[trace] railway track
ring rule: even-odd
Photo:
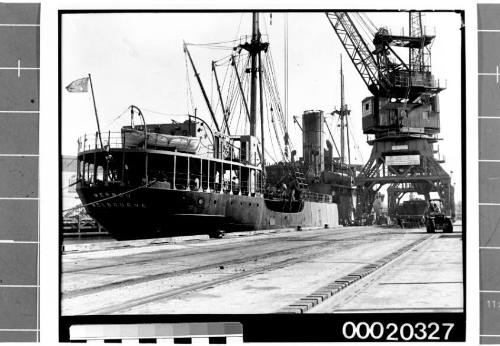
[[[71,291],[63,293],[63,299],[69,299],[91,295],[97,295],[104,292],[122,287],[148,283],[168,278],[175,278],[187,273],[194,273],[213,268],[237,265],[265,259],[272,259],[272,263],[265,263],[233,273],[225,274],[223,276],[166,289],[114,303],[105,304],[93,309],[89,309],[83,314],[112,314],[142,306],[153,302],[181,296],[187,294],[208,289],[234,281],[286,267],[310,260],[328,251],[335,251],[336,247],[342,246],[342,250],[347,250],[351,247],[359,246],[360,242],[372,242],[374,236],[393,236],[397,232],[391,233],[382,231],[355,236],[343,235],[339,238],[324,240],[325,234],[317,235],[294,240],[306,241],[311,243],[284,249],[271,251],[224,261],[208,263],[199,266],[117,281],[110,283]],[[394,259],[403,255],[432,237],[425,234],[419,234],[414,239],[395,249],[389,254],[372,263],[360,267],[356,271],[340,277],[319,290],[305,296],[281,311],[289,313],[293,312],[300,313],[305,312],[321,303],[333,295],[345,290],[353,284],[376,272],[388,264]],[[140,264],[147,260],[128,261],[121,265]],[[243,243],[236,246],[240,248],[248,248],[248,243]],[[208,249],[195,253],[208,253],[214,251]],[[183,255],[177,254],[166,258],[170,259]],[[262,246],[261,242],[251,246],[257,247]],[[109,266],[95,266],[96,269]]]
[[[331,240],[323,240],[319,239],[324,236],[307,237],[306,239],[301,239],[301,241],[314,241],[314,243],[292,247],[282,250],[276,250],[258,253],[253,255],[240,257],[237,259],[231,259],[223,261],[214,262],[194,267],[166,272],[162,272],[145,276],[117,281],[108,284],[83,288],[71,291],[63,292],[63,297],[68,298],[97,293],[118,287],[148,282],[167,278],[218,267],[223,267],[251,262],[257,260],[262,260],[272,257],[289,255],[304,250],[313,248],[318,251],[328,247],[330,251],[332,245],[338,246],[340,243],[348,241],[370,241],[369,236],[365,235],[359,236],[344,237]],[[131,264],[138,265],[151,261],[149,260],[131,261],[114,265],[105,265],[91,268],[81,271],[91,271],[96,269],[113,268],[118,271],[117,267],[125,266]],[[171,256],[166,256],[161,260],[171,260],[186,256],[186,254],[179,254]],[[214,251],[206,250],[208,251],[190,252],[188,256],[194,256],[207,253],[213,254]],[[355,245],[341,244],[345,248],[355,247]],[[240,247],[248,250],[249,245],[247,244]],[[227,251],[227,249],[220,249],[216,251]],[[255,247],[259,247],[263,244],[256,244]],[[310,256],[303,256],[302,260]],[[272,266],[266,270],[273,270]],[[70,271],[70,273],[75,273],[75,271]],[[381,234],[378,231],[377,235]]]
[[[69,274],[83,272],[100,269],[121,267],[127,265],[148,263],[151,259],[149,257],[161,255],[163,259],[173,259],[183,257],[187,255],[194,256],[212,253],[227,251],[227,248],[223,248],[225,244],[221,244],[219,248],[210,247],[209,249],[195,250],[191,248],[183,250],[177,250],[173,254],[171,249],[166,249],[148,252],[147,255],[140,254],[141,257],[147,257],[149,258],[144,259],[126,260],[120,259],[115,262],[117,263],[90,266],[86,265],[80,266],[75,269],[63,269],[63,274]],[[234,249],[245,249],[251,246],[258,247],[269,243],[274,239],[265,238],[263,239],[253,240],[251,244],[243,241],[235,242]],[[351,236],[351,232],[357,228],[350,228],[347,230],[335,231],[338,236],[337,241],[351,240],[360,238],[357,236]],[[322,234],[320,235],[308,236],[298,239],[300,241],[313,241],[326,235]],[[373,235],[377,235],[387,233],[379,230],[366,233],[364,236]],[[282,241],[293,241],[298,240],[292,237],[282,236],[278,238]],[[100,261],[103,260],[86,260],[86,262]],[[145,245],[139,247],[149,247],[153,245]],[[86,254],[91,251],[85,251]]]

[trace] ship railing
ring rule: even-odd
[[[126,185],[133,186],[150,186],[154,188],[158,188],[172,190],[179,190],[205,192],[239,195],[250,195],[254,193],[260,193],[260,188],[257,183],[251,184],[244,182],[240,182],[236,180],[223,179],[221,182],[220,178],[216,180],[205,175],[191,174],[176,172],[175,177],[173,171],[166,171],[159,174],[148,174],[148,181],[143,177],[134,176],[130,177],[125,176],[124,178]],[[121,183],[121,181],[109,181],[105,182],[101,173],[96,176],[92,174],[82,179],[82,182],[91,186],[96,186],[107,185],[115,183]]]
[[[113,132],[109,131],[105,133],[101,133],[102,143],[102,148],[101,145],[98,133],[86,134],[78,138],[77,142],[78,146],[78,153],[96,150],[124,149],[139,148],[146,148],[143,142],[135,144],[126,141],[122,132]],[[202,142],[195,154],[199,156],[208,158],[213,157],[214,153],[213,147],[204,145]],[[166,147],[158,145],[151,142],[147,144],[147,149],[166,150]],[[236,159],[240,159],[236,157]]]
[[[93,134],[86,134],[78,138],[78,152],[82,152],[87,151],[101,149],[100,145],[99,136],[97,132]],[[104,149],[112,148],[116,148],[120,149],[123,147],[122,142],[122,136],[120,132],[112,132],[108,131],[107,133],[101,133],[102,143]]]
[[[436,89],[447,89],[447,82],[446,78],[442,84],[441,81],[442,80],[433,78],[430,73],[430,66],[424,66],[424,71],[414,71],[410,74],[406,71],[398,71],[390,75],[389,77],[392,83],[397,87],[410,87],[408,86]]]
[[[333,202],[333,198],[331,195],[318,193],[305,190],[301,190],[297,192],[295,189],[291,191],[279,189],[269,187],[265,189],[264,194],[265,198],[276,200],[283,199],[287,200],[293,197],[295,199],[308,200],[308,201],[329,203]]]
[[[423,26],[422,29],[422,36],[436,36],[436,29],[435,27],[431,27]],[[402,36],[409,35],[411,36],[412,35],[408,33],[408,30],[405,34],[405,28],[401,26],[399,34]],[[389,31],[392,35],[392,31],[390,28]]]
[[[241,35],[239,39],[239,45],[243,45],[251,43],[252,37],[254,36],[250,35]],[[262,41],[268,41],[268,35],[266,34],[261,34],[261,37]]]
[[[441,88],[439,79],[430,78],[428,74],[424,72],[413,72],[410,76],[407,72],[399,71],[399,72],[391,76],[392,83],[398,87],[406,87],[410,86],[410,79],[411,77],[411,86],[418,86],[428,88]]]
[[[333,199],[331,195],[318,193],[309,191],[304,191],[301,193],[302,199],[311,201],[316,202],[332,203]]]
[[[255,182],[252,189],[248,187],[251,185],[245,182],[240,182],[235,179],[230,180],[226,178],[222,179],[208,176],[207,175],[180,173],[182,172],[175,172],[175,178],[173,171],[167,171],[155,175],[153,174],[148,177],[155,182],[151,186],[155,188],[204,192],[239,195],[248,195],[252,193],[260,193],[260,187]]]

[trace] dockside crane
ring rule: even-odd
[[[370,20],[361,14],[352,12],[326,12],[328,20],[357,71],[372,95],[362,100],[362,121],[363,133],[371,136],[367,143],[373,147],[370,158],[356,178],[357,194],[356,219],[360,220],[371,211],[376,194],[384,185],[389,184],[388,195],[389,206],[393,206],[405,193],[416,192],[423,195],[428,201],[430,192],[437,192],[443,201],[447,213],[454,215],[453,189],[450,176],[441,166],[434,156],[433,144],[439,140],[438,135],[440,131],[440,114],[438,94],[445,89],[434,77],[431,71],[431,46],[435,36],[427,34],[422,26],[422,13],[410,10],[408,35],[394,35],[386,28],[376,28]],[[372,37],[367,37],[366,32],[370,33]],[[403,48],[408,50],[405,55]]]

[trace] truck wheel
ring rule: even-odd
[[[452,233],[453,231],[453,226],[451,222],[451,220],[447,219],[445,222],[443,229],[443,232],[446,233]]]
[[[434,233],[435,231],[435,227],[432,221],[427,221],[426,223],[426,227],[427,233]]]

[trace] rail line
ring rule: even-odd
[[[284,250],[277,250],[260,253],[254,255],[241,257],[218,262],[214,262],[199,266],[176,270],[164,273],[153,274],[141,277],[112,282],[108,284],[84,288],[63,293],[63,298],[71,298],[89,294],[98,293],[110,289],[128,285],[143,283],[176,276],[217,267],[244,263],[268,258],[276,256],[292,254],[298,251],[314,247],[320,249],[334,245],[337,245],[342,242],[349,241],[364,240],[369,241],[366,235],[332,239],[333,240],[317,240],[313,238],[319,238],[324,235],[313,237],[309,237],[305,239],[301,239],[301,241],[317,241],[317,243],[291,247]],[[166,259],[170,259],[187,256],[185,254],[166,257]],[[141,264],[150,261],[150,259],[129,263],[130,264]],[[212,253],[213,251],[208,250],[198,253]],[[111,267],[122,266],[121,265],[103,266],[104,267]],[[196,255],[196,253],[189,253],[190,257]],[[240,246],[248,249],[249,245]],[[369,235],[379,235],[384,232]],[[254,247],[262,246],[260,243]],[[353,248],[358,245],[352,245]]]
[[[148,252],[147,255],[150,256],[165,254],[165,259],[173,259],[186,256],[188,254],[193,256],[219,252],[227,251],[227,248],[215,248],[211,247],[210,249],[203,249],[194,252],[192,248],[187,249],[177,250],[175,254],[168,254],[173,251],[169,249]],[[151,260],[149,259],[141,259],[126,261],[122,261],[118,263],[93,266],[87,266],[82,268],[66,270],[62,269],[64,274],[69,274],[107,268],[113,268],[119,266],[124,266],[134,264],[140,264],[147,263]],[[260,239],[252,240],[253,244],[249,244],[245,242],[235,242],[234,250],[241,248],[248,248],[249,246],[253,246],[257,247],[271,242],[274,238],[269,238],[265,239]],[[317,239],[325,236],[325,234],[320,234],[297,239],[292,237],[280,237],[280,240],[291,241],[300,241],[317,240]],[[356,229],[352,228],[341,233],[335,233],[340,237],[336,239],[337,241],[354,240],[359,238],[359,236],[351,237],[349,232]],[[378,230],[366,234],[363,236],[373,236],[387,233],[387,231],[382,231]],[[155,246],[153,245],[146,245],[140,247]],[[221,244],[220,247],[222,247],[226,244]],[[140,255],[144,258],[144,253]],[[389,234],[395,234],[395,232]]]
[[[236,280],[299,263],[320,255],[319,249],[325,249],[330,251],[335,242],[350,240],[371,240],[364,235],[341,239],[335,239],[279,251],[274,251],[264,254],[249,256],[235,260],[234,259],[217,263],[212,263],[207,265],[138,278],[125,280],[101,286],[84,289],[63,294],[64,298],[69,298],[104,291],[111,288],[117,288],[124,285],[143,283],[186,273],[194,272],[219,266],[249,262],[253,260],[294,253],[299,249],[312,248],[320,248],[316,251],[254,268],[232,274],[228,274],[223,277],[203,281],[151,294],[123,302],[101,307],[86,312],[83,314],[112,314],[163,299],[176,297],[183,294],[210,288]],[[301,299],[299,304],[293,303],[281,312],[297,312],[302,313],[324,301],[335,293],[340,291],[369,274],[373,273],[398,257],[408,252],[425,241],[434,238],[423,234],[415,240],[395,250],[388,255],[347,275],[340,278],[333,283]],[[352,244],[353,248],[360,244]]]

